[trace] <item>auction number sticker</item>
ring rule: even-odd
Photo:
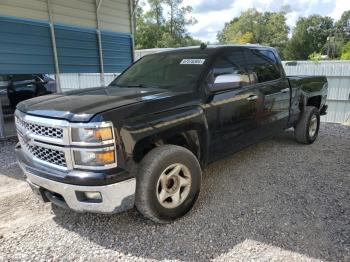
[[[203,65],[205,61],[205,59],[184,59],[179,63],[182,64],[197,65]]]

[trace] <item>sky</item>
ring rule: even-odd
[[[314,14],[319,14],[325,16],[329,16],[337,20],[340,18],[343,11],[350,10],[350,0],[296,0],[292,1],[284,0],[184,0],[183,4],[192,6],[193,10],[192,16],[196,18],[198,23],[187,28],[190,35],[195,38],[207,42],[215,43],[217,32],[223,29],[225,23],[240,15],[241,12],[249,8],[255,8],[259,11],[279,11],[282,6],[289,5],[292,11],[286,15],[287,21],[287,25],[293,28],[299,16],[306,16]]]

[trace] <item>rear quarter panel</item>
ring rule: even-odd
[[[290,120],[291,125],[298,120],[300,112],[302,111],[304,106],[307,105],[308,99],[319,96],[321,97],[320,108],[326,103],[327,97],[328,84],[326,76],[287,76],[291,87],[292,92],[291,97]]]

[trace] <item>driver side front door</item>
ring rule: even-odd
[[[205,110],[208,120],[211,137],[210,148],[210,160],[216,160],[223,156],[239,150],[252,143],[256,142],[258,123],[256,117],[257,109],[263,100],[262,95],[257,88],[251,85],[249,76],[244,67],[244,59],[243,52],[239,49],[235,49],[218,57],[210,70],[214,80],[217,76],[226,74],[235,75],[239,75],[241,80],[239,87],[233,86],[231,89],[214,93],[209,103],[205,106]]]

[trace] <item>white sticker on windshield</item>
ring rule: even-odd
[[[205,60],[206,59],[184,59],[179,63],[182,64],[187,64],[196,65],[200,65],[204,64]]]

